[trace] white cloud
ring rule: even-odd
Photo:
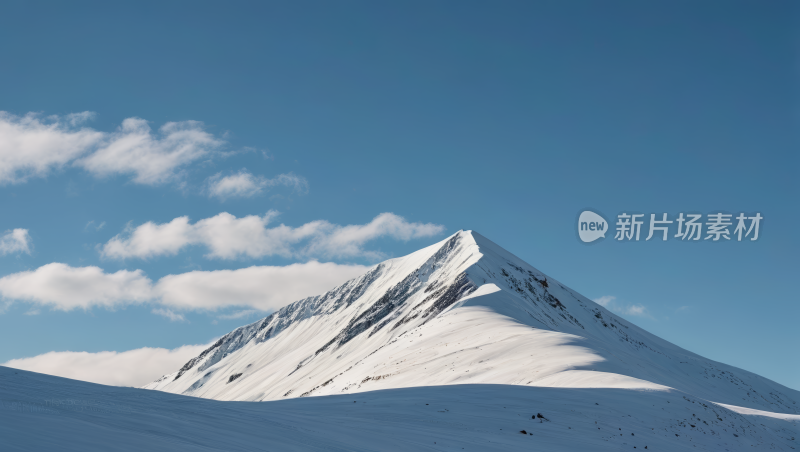
[[[31,177],[44,177],[52,171],[70,165],[80,166],[97,176],[131,175],[136,183],[151,185],[161,184],[177,179],[183,167],[200,159],[208,157],[225,142],[205,131],[202,123],[197,121],[168,122],[161,127],[158,134],[153,134],[146,120],[138,118],[126,118],[116,132],[108,133],[78,126],[94,116],[89,112],[43,118],[33,112],[21,117],[0,111],[0,184],[24,182]]]
[[[33,357],[10,360],[2,365],[14,368],[102,384],[122,386],[142,386],[178,368],[207,348],[209,345],[187,345],[172,350],[161,348],[141,348],[122,352],[104,351],[95,353],[66,351],[62,352],[49,352]]]
[[[617,302],[615,296],[603,296],[593,300],[593,301],[615,313],[622,315],[645,317],[652,318],[652,316],[646,307],[640,304],[629,305]]]
[[[128,304],[149,303],[158,305],[152,312],[175,321],[185,320],[180,310],[216,310],[220,308],[239,306],[265,311],[273,310],[306,297],[317,295],[366,272],[368,267],[357,265],[312,262],[283,266],[255,266],[236,270],[196,271],[163,277],[155,283],[140,270],[106,273],[97,267],[73,267],[60,263],[47,264],[36,270],[17,273],[0,278],[0,294],[6,300],[16,300],[66,311],[78,308],[86,309],[97,306],[111,308]]]
[[[96,230],[94,231],[99,231],[106,225],[105,221],[101,222],[98,224],[93,220],[92,220],[88,222],[84,228],[84,231],[88,231],[90,228]]]
[[[428,223],[409,223],[404,218],[391,213],[382,213],[374,218],[370,223],[363,225],[356,225],[340,226],[327,224],[320,227],[320,234],[315,235],[308,246],[303,252],[304,254],[334,257],[364,256],[376,259],[383,257],[382,253],[371,251],[365,251],[362,247],[366,242],[383,237],[388,237],[405,241],[417,238],[436,236],[445,230],[445,226]]]
[[[23,253],[30,254],[30,246],[31,239],[28,230],[18,228],[11,231],[7,231],[4,235],[0,236],[0,255],[4,255],[14,253]]]
[[[245,318],[260,312],[259,310],[242,310],[234,312],[230,314],[220,315],[217,317],[220,319],[227,320],[231,320]]]
[[[51,171],[62,167],[85,153],[103,139],[104,134],[88,128],[75,128],[82,122],[90,118],[92,114],[87,112],[61,117],[50,117],[42,120],[38,115],[31,113],[21,117],[0,111],[0,184],[25,182],[29,177],[44,177]]]
[[[193,234],[193,227],[189,225],[189,218],[185,216],[173,219],[170,223],[160,224],[148,222],[134,229],[129,226],[124,233],[114,237],[103,246],[102,253],[104,257],[119,258],[126,258],[131,257],[146,258],[161,255],[174,255],[182,248],[192,243],[194,239]],[[123,238],[123,234],[128,237]]]
[[[311,262],[281,267],[271,266],[256,266],[234,270],[196,271],[175,275],[170,275],[160,279],[155,288],[161,303],[180,309],[204,309],[211,310],[231,306],[246,306],[265,311],[277,309],[291,302],[322,293],[334,287],[366,272],[368,267],[357,265]]]
[[[602,297],[592,300],[595,302],[599,304],[604,307],[606,307],[615,300],[616,300],[616,297],[612,296],[602,296]]]
[[[642,305],[631,305],[627,306],[623,309],[623,313],[630,315],[639,316],[649,316],[646,308]]]
[[[153,135],[147,121],[139,118],[129,118],[124,120],[121,127],[114,134],[109,134],[101,147],[94,153],[75,162],[99,177],[120,174],[132,174],[134,182],[149,185],[161,184],[173,180],[181,167],[209,155],[211,151],[221,146],[223,142],[203,130],[203,123],[196,121],[169,122],[160,127],[160,136]]]
[[[261,217],[254,215],[238,218],[226,212],[199,221],[192,225],[187,217],[179,217],[166,224],[147,223],[135,228],[128,228],[125,232],[114,237],[102,247],[103,257],[114,258],[145,258],[175,254],[185,247],[191,245],[203,245],[209,249],[208,258],[232,259],[243,256],[254,258],[276,255],[287,257],[364,257],[375,259],[383,257],[382,253],[363,249],[367,242],[384,237],[407,241],[411,239],[434,236],[444,231],[444,226],[428,223],[411,223],[392,213],[382,213],[365,225],[340,226],[321,220],[310,222],[296,228],[283,225],[267,228],[268,224],[277,216],[277,212],[271,211]]]
[[[175,322],[181,322],[186,321],[184,314],[176,313],[169,309],[157,308],[150,311],[154,314],[160,315],[165,317],[169,319],[170,321]]]
[[[308,193],[308,183],[306,179],[291,173],[278,175],[275,178],[269,179],[262,176],[255,176],[244,169],[235,174],[223,177],[221,172],[207,179],[209,195],[223,200],[235,197],[251,197],[259,194],[272,187],[279,186],[284,186],[289,187],[298,193],[303,194]]]
[[[42,305],[51,306],[60,310],[70,310],[76,308],[88,308],[94,306],[112,307],[123,302],[133,303],[147,301],[152,298],[151,281],[139,270],[133,271],[121,270],[115,273],[105,273],[102,269],[92,266],[75,268],[62,263],[51,263],[32,271],[27,271],[11,274],[0,278],[0,293],[5,299],[27,301]]]

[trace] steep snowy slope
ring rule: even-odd
[[[613,388],[669,392],[671,387],[692,398],[775,413],[800,414],[800,393],[751,373],[706,359],[671,344],[636,327],[542,273],[475,232],[462,231],[441,242],[410,255],[383,262],[361,276],[325,294],[292,303],[264,319],[231,332],[179,370],[145,386],[150,389],[221,400],[259,401],[298,397],[353,393],[380,389],[465,384],[489,384],[573,388]]]
[[[632,450],[661,451],[790,451],[798,448],[800,415],[769,416],[756,412],[742,414],[675,391],[645,391],[593,388],[552,388],[511,385],[455,385],[392,389],[354,394],[260,402],[217,401],[139,389],[105,386],[0,367],[0,450],[5,451],[195,451],[531,451],[609,451]]]

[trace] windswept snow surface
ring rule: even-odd
[[[263,402],[218,401],[139,389],[108,386],[0,367],[0,451],[65,451],[387,451],[567,451],[674,450],[721,451],[790,450],[798,448],[797,431],[799,421],[739,413],[674,390],[641,390],[606,388],[565,388],[480,384],[417,387],[321,397],[309,397]]]

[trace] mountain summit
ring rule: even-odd
[[[736,407],[782,413],[800,413],[799,393],[749,372],[700,357],[642,330],[541,272],[474,231],[460,231],[445,240],[404,257],[388,260],[371,268],[368,272],[326,293],[292,303],[265,318],[232,331],[175,372],[164,376],[144,388],[222,400],[258,401],[370,391],[381,389],[445,385],[484,384],[570,388],[608,388],[677,391],[705,400]]]

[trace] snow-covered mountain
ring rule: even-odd
[[[547,276],[476,233],[466,231],[410,255],[379,264],[362,276],[324,294],[293,303],[264,319],[231,332],[180,369],[148,385],[149,390],[106,386],[0,367],[0,450],[239,451],[264,450],[289,451],[480,451],[543,450],[551,451],[688,450],[709,451],[800,450],[800,394],[757,375],[703,358],[660,339],[627,322]]]
[[[447,385],[490,384],[562,388],[610,388],[675,392],[708,402],[775,413],[800,414],[800,393],[757,375],[698,356],[646,332],[544,274],[474,231],[460,231],[447,239],[404,257],[388,260],[370,269],[367,273],[324,294],[295,302],[259,321],[232,331],[175,372],[164,376],[144,388],[219,400],[260,401],[300,397],[354,393],[384,389]],[[719,421],[710,417],[708,426]]]

